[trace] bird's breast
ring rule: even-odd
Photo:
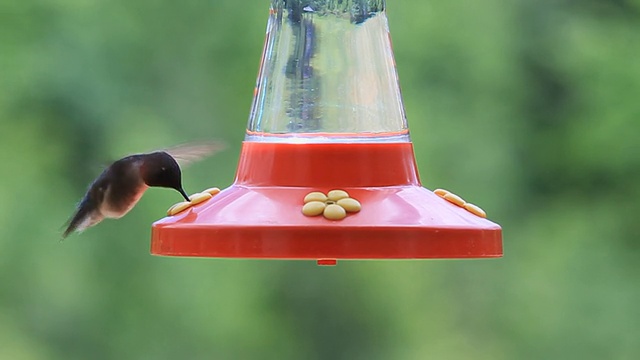
[[[108,218],[120,218],[129,212],[138,202],[148,187],[143,184],[138,184],[136,187],[128,189],[117,189],[112,187],[108,188],[105,194],[105,198],[100,209],[101,214]]]

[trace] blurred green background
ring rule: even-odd
[[[314,262],[256,261],[167,258],[149,256],[150,227],[180,195],[169,190],[150,190],[130,214],[59,243],[60,230],[89,183],[105,163],[127,154],[198,140],[221,139],[230,144],[225,152],[189,168],[184,180],[188,193],[212,186],[226,187],[232,182],[251,101],[268,12],[268,0],[158,2],[154,1],[27,0],[0,1],[0,359],[640,359],[640,220],[640,0],[484,0],[388,1],[388,14],[405,104],[424,186],[446,188],[483,207],[491,219],[503,226],[505,253],[503,260],[471,260],[340,262],[337,267],[317,267]]]

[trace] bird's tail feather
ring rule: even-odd
[[[89,211],[86,207],[80,206],[80,207],[74,215],[74,216],[67,221],[67,225],[66,229],[63,233],[62,238],[64,239],[70,234],[75,231],[81,232],[87,228],[95,225],[102,221],[104,217],[97,211]]]

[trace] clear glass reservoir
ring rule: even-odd
[[[248,125],[246,141],[280,142],[409,142],[408,129],[389,34],[384,0],[272,0],[265,44]]]

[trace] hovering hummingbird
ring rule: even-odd
[[[114,162],[109,166],[92,182],[83,198],[78,205],[75,213],[68,222],[68,226],[61,237],[65,238],[74,231],[80,232],[99,223],[105,218],[120,218],[131,210],[149,187],[162,187],[175,189],[189,202],[189,198],[182,186],[182,180],[180,164],[184,165],[212,154],[222,148],[221,144],[214,143],[198,145],[184,145],[165,150],[127,156]]]

